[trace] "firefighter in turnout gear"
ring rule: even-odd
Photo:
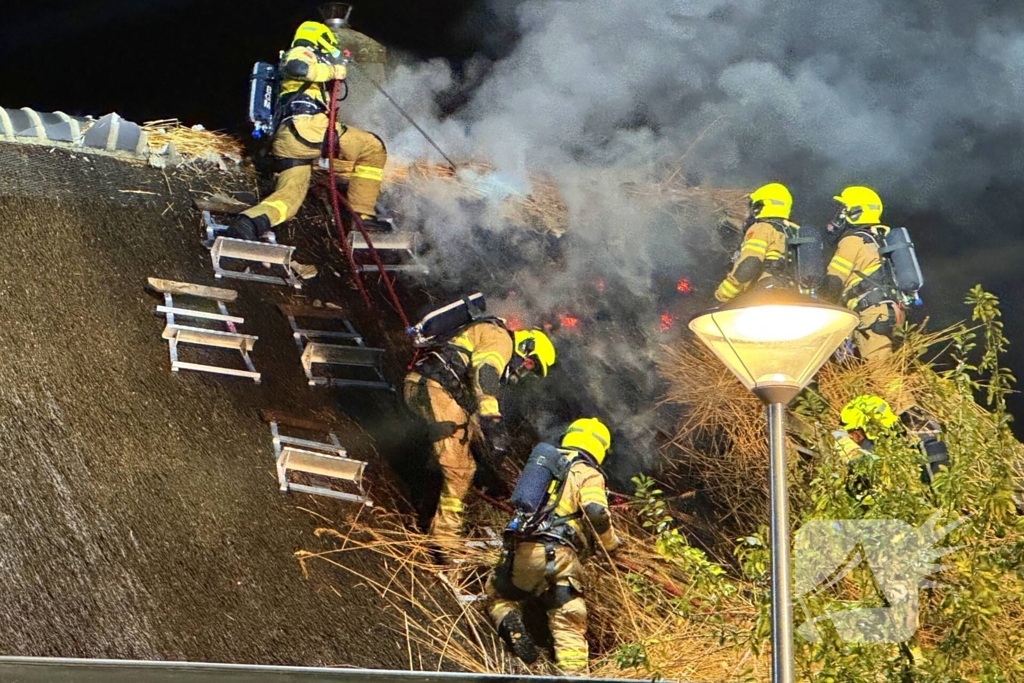
[[[244,239],[255,240],[297,214],[306,196],[314,166],[322,158],[329,158],[342,178],[347,179],[347,199],[353,210],[369,221],[374,214],[386,160],[384,143],[376,135],[340,123],[336,124],[335,150],[327,150],[331,81],[345,81],[347,71],[336,38],[329,27],[319,22],[307,21],[298,28],[290,48],[282,57],[279,67],[281,79],[277,112],[278,120],[271,147],[276,175],[274,192],[257,205],[245,211],[231,225],[227,235]]]
[[[476,468],[470,445],[474,437],[482,436],[495,454],[501,455],[508,451],[510,440],[502,420],[497,394],[501,383],[514,383],[529,375],[546,376],[556,357],[555,349],[547,335],[539,330],[510,331],[499,318],[482,318],[469,324],[431,345],[413,364],[405,380],[404,398],[411,410],[427,422],[429,435],[443,474],[442,490],[438,506],[428,532],[437,540],[451,540],[460,534],[464,513],[464,500],[470,489]]]
[[[861,457],[870,457],[877,439],[883,433],[904,435],[919,449],[922,459],[920,480],[929,486],[942,467],[948,467],[950,463],[947,446],[940,439],[941,429],[937,419],[914,405],[897,415],[882,397],[866,394],[855,397],[844,406],[841,412],[842,429],[833,432],[837,448],[851,465]],[[869,483],[859,479],[851,482],[852,494],[862,496],[871,489]]]
[[[714,292],[715,300],[723,303],[754,287],[768,287],[781,284],[772,280],[784,277],[787,266],[787,235],[795,236],[800,227],[789,221],[792,207],[792,198],[788,188],[778,183],[770,183],[755,190],[749,197],[749,211],[745,236],[731,271]]]
[[[599,468],[610,446],[610,431],[598,418],[583,418],[572,423],[563,436],[560,449],[546,443],[536,446],[511,499],[518,511],[506,531],[506,552],[487,581],[488,613],[503,639],[513,652],[527,663],[535,662],[539,652],[525,628],[518,602],[533,598],[539,599],[547,611],[557,666],[566,673],[581,674],[587,672],[589,652],[586,636],[587,614],[582,581],[582,563],[594,553],[598,544],[607,552],[614,551],[620,543],[612,526],[604,476]],[[531,513],[525,513],[523,501],[532,496],[523,489],[536,489],[539,502]],[[531,477],[529,470],[539,462],[552,473],[546,478]],[[536,485],[549,481],[545,488]]]
[[[837,216],[829,228],[839,239],[835,254],[828,266],[822,292],[824,298],[841,303],[860,315],[860,324],[851,337],[862,360],[872,360],[888,357],[892,352],[892,338],[894,329],[903,319],[903,306],[892,299],[885,283],[880,252],[881,241],[889,231],[889,227],[881,224],[882,202],[876,192],[867,187],[853,186],[844,189],[840,195],[833,197],[840,205]]]

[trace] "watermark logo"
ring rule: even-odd
[[[830,623],[843,643],[901,643],[910,639],[918,629],[919,588],[937,586],[928,576],[947,567],[933,562],[959,548],[938,546],[938,542],[965,521],[967,516],[944,527],[935,528],[940,514],[936,513],[919,528],[898,520],[812,520],[798,529],[794,539],[794,590],[806,620],[796,629],[807,641],[816,642],[821,639],[821,629]],[[849,599],[851,582],[840,583],[855,571],[861,585],[868,584],[868,591],[855,600]],[[827,603],[824,613],[813,616],[813,607]],[[875,606],[852,606],[867,603]]]

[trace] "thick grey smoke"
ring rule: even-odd
[[[587,342],[562,342],[579,348],[571,389],[586,396],[579,404],[601,412],[641,444],[650,420],[641,416],[656,391],[650,364],[664,338],[656,329],[666,281],[682,273],[703,284],[705,301],[725,265],[701,249],[711,238],[707,215],[683,224],[623,190],[623,182],[647,183],[681,162],[686,177],[702,183],[747,188],[772,180],[787,182],[795,192],[795,219],[822,225],[833,209],[829,198],[848,183],[868,184],[880,190],[891,214],[925,209],[963,211],[995,180],[1021,179],[1024,169],[1020,143],[1024,105],[1024,33],[1020,12],[996,2],[858,2],[690,0],[499,0],[474,28],[520,38],[499,61],[473,60],[456,76],[445,62],[401,66],[390,82],[391,91],[455,158],[486,160],[497,172],[476,180],[490,201],[468,202],[452,195],[447,184],[396,197],[395,213],[422,227],[433,240],[436,270],[450,287],[491,286],[491,297],[511,288],[538,313],[566,309],[597,322],[587,332]],[[569,208],[569,220],[558,263],[524,277],[522,262],[539,247],[525,236],[509,238],[498,205],[508,192],[529,192],[529,174],[542,172],[554,180]],[[438,158],[431,148],[384,101],[375,101],[356,116],[383,134],[395,156]],[[469,88],[465,106],[445,118],[429,95]],[[597,277],[617,279],[614,293],[601,298],[584,294]],[[481,242],[480,231],[506,236]]]

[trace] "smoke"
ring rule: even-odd
[[[479,57],[453,69],[443,61],[399,66],[389,88],[452,157],[483,159],[494,168],[484,201],[465,201],[443,183],[392,196],[392,211],[430,236],[434,271],[451,291],[480,286],[502,310],[526,306],[535,324],[564,309],[585,320],[576,337],[561,333],[557,340],[566,367],[561,379],[546,386],[551,411],[596,410],[630,443],[629,469],[649,464],[654,402],[659,389],[651,366],[661,343],[672,339],[656,326],[667,306],[679,314],[706,305],[727,264],[712,246],[711,216],[698,213],[682,222],[624,190],[624,183],[648,184],[675,166],[699,183],[748,188],[770,181],[786,182],[794,192],[796,221],[823,224],[834,210],[830,197],[848,183],[868,184],[880,190],[892,221],[917,211],[940,211],[967,226],[991,219],[983,210],[963,211],[981,205],[987,186],[1024,180],[1021,103],[1024,92],[1024,29],[1021,11],[993,1],[955,3],[867,0],[858,3],[697,0],[496,0],[467,29],[518,38],[494,61]],[[509,226],[499,208],[507,192],[529,192],[531,174],[544,173],[556,184],[569,212],[566,233],[556,246]],[[386,139],[393,156],[437,159],[437,153],[385,102],[375,99],[355,114]],[[697,301],[681,304],[666,293],[666,285],[684,274],[695,283]],[[444,113],[438,103],[455,99],[465,104]],[[608,282],[602,295],[592,292],[597,279]]]

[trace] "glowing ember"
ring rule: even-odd
[[[602,279],[598,279],[595,285],[598,292],[603,292],[605,288],[605,281]]]
[[[674,324],[674,320],[672,316],[667,313],[663,313],[660,317],[660,331],[665,332],[669,330]]]
[[[689,293],[691,290],[691,286],[690,281],[686,278],[681,278],[678,282],[676,288],[678,292],[683,293]]]
[[[566,328],[572,329],[578,326],[579,321],[578,317],[571,316],[567,315],[561,315],[560,318],[560,323],[561,327]]]
[[[524,329],[522,323],[520,319],[515,317],[509,317],[505,322],[507,328],[512,331],[515,331]]]

